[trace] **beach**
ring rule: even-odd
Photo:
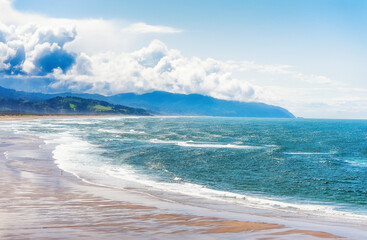
[[[223,209],[214,210],[205,206],[205,199],[195,206],[187,205],[181,201],[174,201],[170,198],[158,197],[147,192],[137,190],[133,188],[118,188],[110,186],[94,184],[83,180],[70,173],[58,168],[53,159],[53,151],[56,145],[46,144],[40,137],[29,135],[15,134],[10,130],[2,129],[0,133],[0,239],[185,239],[189,237],[195,239],[362,239],[367,236],[366,224],[357,225],[340,222],[333,223],[314,218],[303,219],[304,216],[270,217],[264,216],[264,211],[257,215],[257,209],[248,210],[252,214],[244,213],[232,213]],[[67,119],[71,116],[2,116],[0,124],[6,124],[12,121],[23,121],[31,119],[48,118],[52,119],[61,118]],[[97,116],[76,116],[80,118],[94,118]]]
[[[80,118],[102,118],[111,117],[115,117],[118,115],[91,115],[75,114],[71,115],[63,114],[51,114],[47,115],[27,114],[0,114],[0,121],[4,121],[23,120],[42,119],[68,119],[73,118],[71,119]]]

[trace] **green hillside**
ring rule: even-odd
[[[126,106],[110,104],[110,103],[103,101],[73,97],[56,97],[49,99],[41,101],[31,101],[19,99],[15,99],[3,98],[0,97],[0,113],[17,113],[40,114],[113,114],[136,115],[150,115],[150,113],[143,109],[127,107]]]

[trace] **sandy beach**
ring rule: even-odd
[[[175,210],[175,207],[165,207],[168,203],[148,195],[132,191],[95,185],[82,181],[73,175],[58,169],[52,158],[52,147],[45,145],[41,139],[33,136],[23,136],[0,130],[0,239],[185,239],[189,237],[195,239],[349,239],[349,237],[326,231],[317,231],[306,228],[297,228],[275,221],[247,221],[225,214],[221,217],[214,217],[199,211],[197,215],[189,211]],[[39,116],[1,116],[0,120],[13,120],[47,118],[67,118],[71,116]]]

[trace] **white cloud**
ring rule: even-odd
[[[141,22],[139,23],[135,23],[122,29],[123,32],[145,33],[178,33],[182,32],[182,30],[173,28],[172,27],[156,25],[149,25],[145,23]]]
[[[290,78],[300,80],[305,83],[318,84],[333,85],[340,86],[340,83],[333,81],[329,78],[325,76],[312,74],[306,74],[293,70],[293,67],[289,65],[272,65],[266,64],[266,65],[254,63],[255,62],[244,61],[246,62],[231,62],[232,66],[236,66],[233,69],[241,72],[254,71],[261,73],[267,73],[279,75],[284,75]]]
[[[30,23],[25,25],[17,26],[12,25],[8,26],[4,25],[0,26],[0,31],[4,41],[0,43],[0,69],[7,74],[13,75],[22,74],[35,74],[44,75],[51,72],[53,68],[59,67],[65,71],[66,69],[70,67],[73,61],[73,54],[68,52],[63,48],[65,43],[73,41],[76,35],[75,27],[65,26],[61,26],[57,28],[48,26],[44,26]]]
[[[45,16],[38,14],[23,13],[18,11],[13,8],[10,0],[0,0],[0,21],[7,26],[18,28],[21,26],[26,26],[31,24],[41,26],[49,29],[68,28],[74,28],[77,33],[75,40],[66,44],[65,49],[70,51],[79,52],[84,52],[89,54],[93,54],[108,51],[115,51],[119,52],[132,50],[141,37],[142,33],[154,33],[169,34],[182,32],[182,30],[167,26],[157,25],[157,26],[144,23],[133,23],[121,20],[111,20],[91,18],[83,19],[77,19],[55,18]]]
[[[257,100],[256,89],[259,88],[245,81],[234,78],[230,72],[226,70],[228,64],[224,62],[214,60],[209,58],[204,60],[196,57],[189,58],[183,57],[178,50],[170,49],[160,41],[154,39],[148,47],[129,53],[106,53],[90,56],[83,54],[76,59],[76,63],[71,70],[64,74],[57,71],[54,76],[61,81],[54,84],[53,87],[68,86],[73,90],[80,91],[96,92],[106,94],[114,94],[124,92],[136,92],[141,93],[156,90],[166,91],[178,93],[196,93],[208,95],[219,98],[244,101],[253,100]]]

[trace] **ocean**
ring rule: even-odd
[[[56,164],[62,169],[90,183],[126,189],[140,189],[169,199],[171,195],[182,196],[186,203],[209,200],[226,205],[300,214],[367,221],[367,120],[268,119],[204,117],[116,117],[116,118],[37,120],[7,122],[2,128],[10,129],[19,134],[31,134],[43,138],[47,144],[54,146],[53,154]]]

